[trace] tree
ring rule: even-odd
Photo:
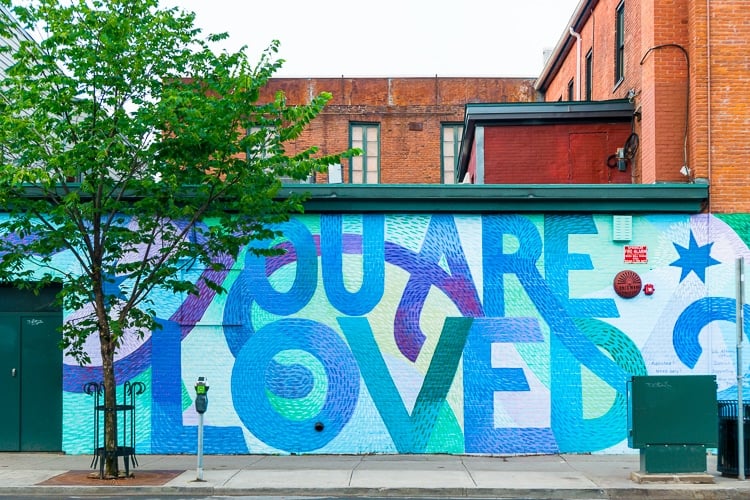
[[[283,62],[276,58],[278,42],[272,43],[255,66],[250,64],[244,51],[215,53],[210,46],[227,35],[202,36],[191,13],[159,7],[158,0],[35,0],[13,7],[10,0],[3,0],[24,28],[44,34],[40,42],[22,41],[0,85],[0,207],[8,213],[0,221],[0,279],[35,288],[56,280],[64,285],[58,297],[66,311],[79,311],[63,325],[61,346],[81,364],[90,363],[85,340],[96,334],[100,344],[105,407],[116,406],[114,359],[124,335],[141,335],[158,327],[149,294],[159,287],[177,293],[199,293],[199,284],[184,277],[186,268],[220,270],[244,248],[256,253],[269,253],[247,243],[278,236],[269,226],[302,209],[302,197],[277,198],[281,176],[298,180],[340,161],[341,155],[321,156],[315,147],[294,155],[285,154],[285,143],[298,137],[331,97],[324,92],[303,106],[289,106],[280,92],[271,103],[258,103],[260,90]],[[106,451],[116,450],[116,412],[105,412]],[[109,477],[118,475],[117,458],[108,453],[104,470]],[[200,277],[208,288],[222,292],[221,283],[206,272]],[[63,251],[74,264],[62,268],[52,255]],[[9,36],[12,25],[0,20],[0,35]]]

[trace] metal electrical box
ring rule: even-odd
[[[706,448],[718,446],[717,384],[715,375],[688,375],[684,376],[633,376],[628,385],[628,443],[630,447],[640,449],[641,473],[685,473],[706,471]]]

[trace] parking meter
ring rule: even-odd
[[[199,377],[195,385],[196,396],[195,405],[196,411],[200,414],[205,413],[208,403],[207,394],[209,387],[204,377]]]
[[[205,378],[206,377],[198,377],[195,387],[196,394],[195,405],[195,409],[199,415],[198,432],[198,437],[197,456],[198,462],[197,473],[197,477],[196,481],[203,481],[203,415],[206,411],[208,403],[207,394],[209,387]]]

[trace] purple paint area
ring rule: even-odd
[[[149,368],[151,361],[151,339],[148,339],[135,351],[126,357],[115,362],[115,374],[116,380],[122,383],[133,378]],[[83,385],[89,382],[101,382],[103,378],[102,366],[91,366],[63,365],[63,390],[66,392],[79,393],[83,393]]]
[[[198,284],[199,295],[189,295],[186,299],[169,319],[181,325],[181,338],[184,339],[192,330],[194,326],[202,317],[208,307],[216,296],[216,292],[206,286],[202,279]],[[121,383],[131,379],[149,368],[151,364],[151,339],[149,338],[127,356],[115,362],[115,370],[116,380]],[[102,381],[102,366],[89,366],[63,365],[63,390],[67,392],[83,392],[83,384],[93,381]],[[228,271],[217,271],[207,270],[202,273],[201,277],[220,283],[226,278]],[[218,261],[227,269],[231,268],[234,262],[229,256],[224,255]]]
[[[461,269],[460,273],[451,275],[437,263],[394,243],[385,242],[385,259],[387,263],[401,268],[411,275],[401,298],[394,320],[394,338],[401,352],[412,361],[416,360],[426,339],[420,327],[420,319],[424,305],[430,290],[433,286],[445,293],[465,317],[483,317],[483,310],[473,283],[467,269]],[[202,282],[205,278],[220,284],[226,278],[228,271],[205,270],[198,284],[199,295],[189,295],[169,320],[181,324],[181,339],[185,338],[204,314],[217,294]],[[151,344],[149,339],[126,357],[117,361],[115,365],[118,380],[124,381],[136,376],[149,367],[151,358]],[[70,392],[81,392],[83,383],[100,379],[101,367],[83,367],[64,365],[64,390]],[[296,262],[297,256],[293,246],[289,241],[276,246],[286,252],[282,255],[266,259],[266,273],[268,277],[283,266]],[[347,254],[362,254],[362,236],[357,234],[343,234],[342,239],[342,251]],[[231,257],[225,255],[218,260],[228,270],[233,264]],[[320,235],[313,235],[317,255],[320,256]]]
[[[464,317],[482,317],[484,313],[475,288],[467,269],[462,269],[462,274],[452,275],[447,272],[436,262],[431,261],[399,245],[385,241],[385,262],[407,271],[411,276],[399,304],[394,321],[394,338],[402,354],[412,361],[416,360],[426,339],[426,335],[421,330],[420,319],[425,302],[432,286],[438,288],[452,300]],[[276,246],[286,252],[282,255],[268,258],[266,262],[266,276],[270,276],[284,266],[296,262],[296,253],[293,245],[289,241]],[[357,234],[343,234],[343,252],[349,254],[362,254],[362,236]],[[313,235],[318,257],[320,255],[320,235]]]
[[[498,342],[517,343],[523,343],[544,342],[544,338],[539,325],[539,321],[535,318],[514,317],[512,318],[478,318],[472,324],[472,333],[481,337],[494,339]]]
[[[484,315],[483,310],[473,283],[468,275],[452,275],[447,272],[437,263],[426,259],[415,253],[395,244],[386,242],[385,249],[385,261],[408,272],[411,276],[407,284],[396,312],[394,323],[394,337],[401,353],[412,361],[416,360],[426,339],[426,335],[421,331],[420,318],[430,287],[435,286],[448,296],[464,317],[480,317]]]

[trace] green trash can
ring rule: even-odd
[[[717,471],[724,476],[737,477],[739,473],[738,424],[738,400],[720,400],[718,404],[718,437],[717,460]],[[743,405],[744,417],[744,471],[746,477],[750,476],[750,402],[745,401]]]
[[[717,447],[718,438],[716,380],[714,375],[685,375],[681,376],[633,376],[629,382],[627,390],[628,416],[628,446],[640,449],[641,473],[702,473],[707,471],[706,447]]]

